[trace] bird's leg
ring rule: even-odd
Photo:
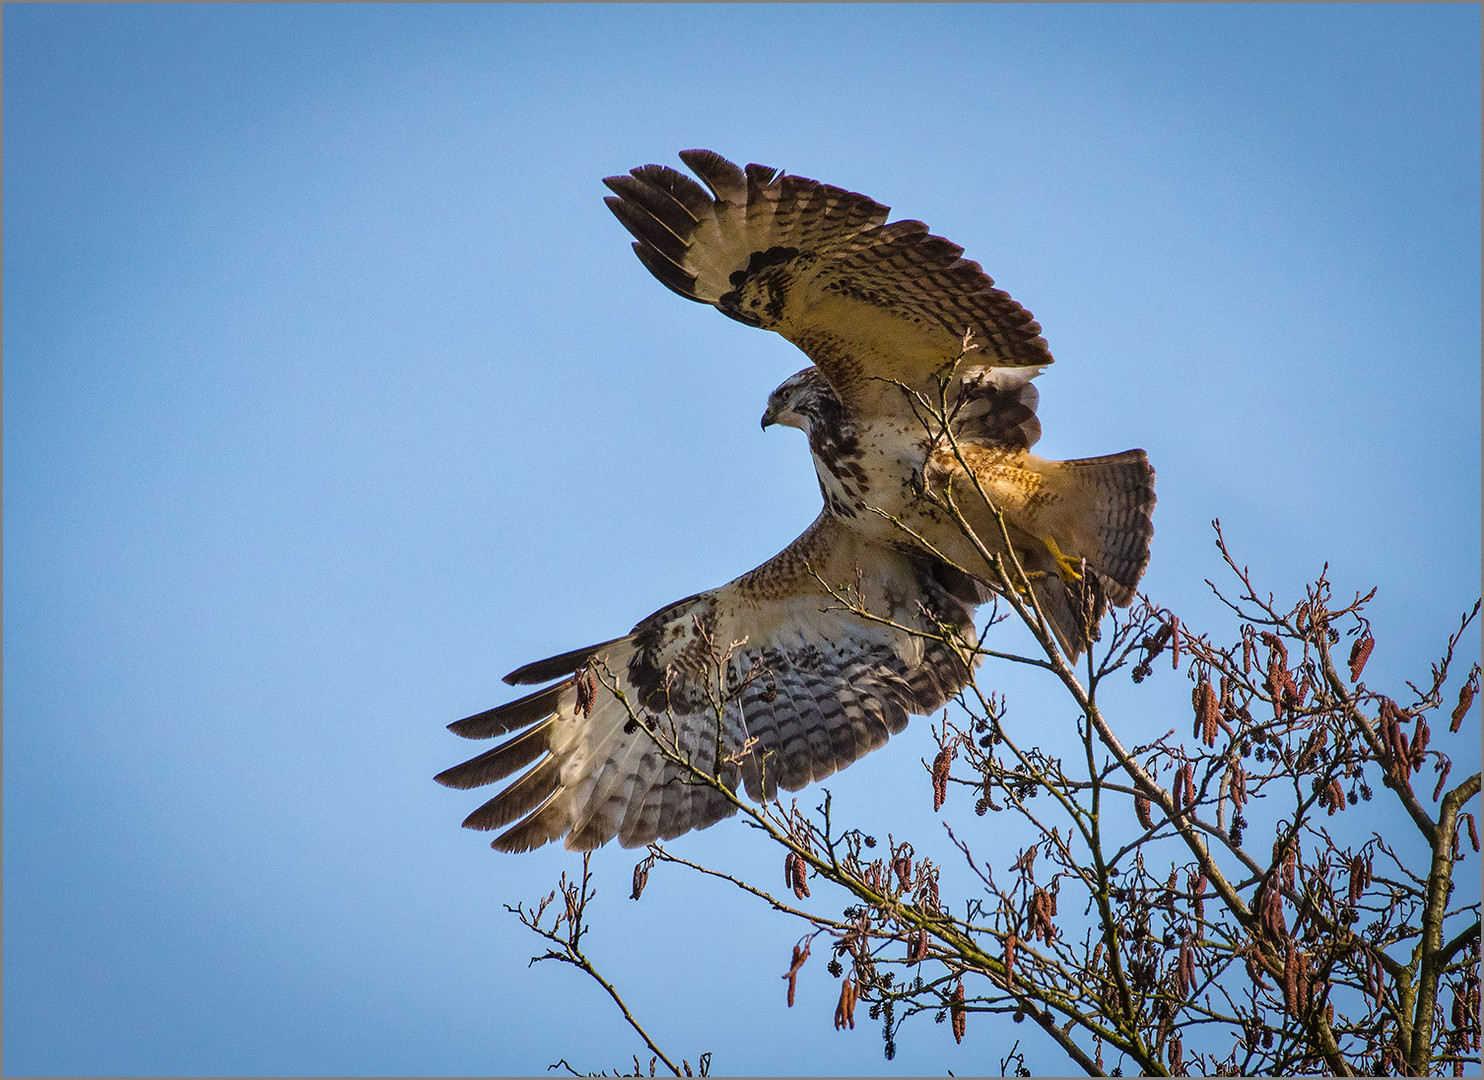
[[[1065,555],[1060,549],[1053,537],[1047,535],[1041,539],[1052,557],[1059,575],[1064,582],[1069,583],[1082,580],[1081,568],[1083,560]]]

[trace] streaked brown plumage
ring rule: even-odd
[[[566,835],[568,847],[590,848],[616,836],[629,847],[711,824],[734,810],[727,799],[663,758],[650,735],[632,722],[633,709],[673,736],[701,770],[714,770],[718,740],[724,756],[720,776],[733,789],[740,780],[754,799],[821,779],[882,744],[905,725],[909,714],[933,710],[948,701],[967,679],[975,636],[971,612],[979,596],[973,583],[931,560],[871,544],[824,512],[796,542],[772,560],[733,582],[656,612],[623,638],[513,672],[506,680],[515,684],[564,677],[553,687],[450,725],[457,734],[480,739],[527,729],[489,752],[438,775],[448,787],[471,788],[500,780],[546,754],[523,778],[470,815],[464,824],[477,829],[508,829],[494,843],[501,850],[526,850]],[[858,601],[869,613],[922,633],[918,635],[846,612],[830,590]],[[599,685],[589,715],[578,707],[578,681],[591,673]],[[962,649],[931,640],[945,627],[962,638]],[[713,703],[725,699],[719,735]],[[731,762],[749,738],[757,740],[751,751]],[[723,659],[730,644],[746,641]]]
[[[924,492],[953,498],[990,554],[1005,551],[998,524],[975,490],[982,487],[1003,514],[1009,540],[1063,649],[1075,658],[1108,604],[1128,604],[1148,563],[1154,476],[1142,451],[1061,463],[1029,453],[1040,434],[1033,379],[1052,359],[1035,320],[953,245],[912,220],[887,224],[888,209],[861,195],[752,164],[742,170],[707,150],[680,154],[707,187],[671,169],[651,164],[607,180],[610,208],[635,237],[634,251],[662,284],[750,325],[775,330],[800,347],[815,365],[788,379],[771,395],[762,421],[799,427],[807,433],[825,505],[816,523],[777,557],[730,583],[657,611],[624,637],[527,666],[506,677],[510,683],[559,683],[449,726],[466,738],[515,737],[437,778],[451,787],[476,787],[528,770],[464,822],[472,828],[505,829],[493,846],[521,851],[564,837],[567,847],[587,849],[616,837],[630,847],[706,826],[734,811],[731,800],[661,753],[653,729],[696,768],[758,799],[820,779],[882,744],[913,715],[939,708],[963,687],[974,665],[973,611],[996,579],[972,540]],[[953,420],[945,433],[926,420],[917,394],[936,401],[942,384]]]

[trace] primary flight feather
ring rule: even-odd
[[[665,286],[745,323],[777,331],[813,361],[770,395],[762,422],[798,427],[807,434],[825,505],[808,530],[774,558],[728,584],[662,608],[623,637],[521,667],[506,682],[555,685],[449,726],[465,738],[514,737],[436,778],[450,787],[473,788],[522,774],[464,821],[470,828],[503,830],[492,846],[516,852],[564,838],[568,848],[589,849],[614,838],[633,847],[709,825],[735,811],[734,802],[702,776],[758,800],[817,781],[881,745],[914,715],[940,708],[967,683],[977,658],[973,611],[998,585],[990,557],[1013,550],[1060,646],[1073,658],[1085,649],[1107,604],[1129,604],[1149,556],[1154,475],[1142,450],[1078,461],[1052,462],[1029,453],[1040,434],[1034,378],[1052,359],[1036,321],[957,247],[914,221],[887,222],[889,209],[861,195],[754,164],[741,169],[708,150],[679,155],[706,186],[667,166],[647,165],[606,180],[609,207],[634,237],[637,257]],[[968,532],[946,509],[951,502],[967,518]]]

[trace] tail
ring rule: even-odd
[[[1068,558],[1085,559],[1089,573],[1081,580],[1067,581],[1053,572],[1033,582],[1032,588],[1067,654],[1076,659],[1097,636],[1097,626],[1109,605],[1129,606],[1150,560],[1155,473],[1142,449],[1102,457],[1046,463],[1041,471],[1048,489],[1057,496],[1056,511],[1047,515],[1048,532]]]
[[[1050,481],[1061,492],[1075,515],[1075,523],[1064,540],[1057,536],[1068,556],[1083,557],[1099,576],[1108,601],[1115,606],[1129,605],[1148,565],[1153,532],[1152,515],[1156,500],[1154,489],[1155,474],[1142,448],[1113,455],[1055,463]]]

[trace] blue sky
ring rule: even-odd
[[[41,7],[5,8],[4,251],[4,1059],[8,1073],[542,1073],[557,1059],[610,1070],[637,1048],[600,992],[569,970],[525,965],[534,948],[501,905],[544,894],[575,858],[561,851],[502,857],[457,824],[478,800],[430,782],[470,749],[442,725],[510,698],[497,676],[525,661],[620,633],[663,603],[732,578],[786,545],[817,513],[819,495],[800,435],[756,427],[767,392],[805,362],[790,345],[672,296],[641,268],[602,202],[601,178],[697,145],[862,191],[957,242],[1041,321],[1058,362],[1041,380],[1044,455],[1071,458],[1145,446],[1160,475],[1150,594],[1198,625],[1229,629],[1202,580],[1220,573],[1208,522],[1216,516],[1261,583],[1288,597],[1328,561],[1339,593],[1377,587],[1375,679],[1417,678],[1480,589],[1479,16],[1478,6]],[[731,1072],[993,1071],[1018,1030],[955,1047],[943,1027],[909,1026],[890,1065],[871,1026],[836,1034],[833,981],[811,967],[789,1012],[779,982],[798,931],[709,884],[657,871],[641,904],[626,899],[634,853],[608,848],[596,860],[602,894],[590,948],[669,1049]],[[837,807],[939,844],[917,760],[931,751],[919,724],[831,783]],[[734,821],[677,842],[675,851],[781,883],[775,852]],[[983,682],[1011,691],[1012,721],[1072,723],[1045,687],[989,667]],[[1129,709],[1130,739],[1153,733],[1161,717]]]

